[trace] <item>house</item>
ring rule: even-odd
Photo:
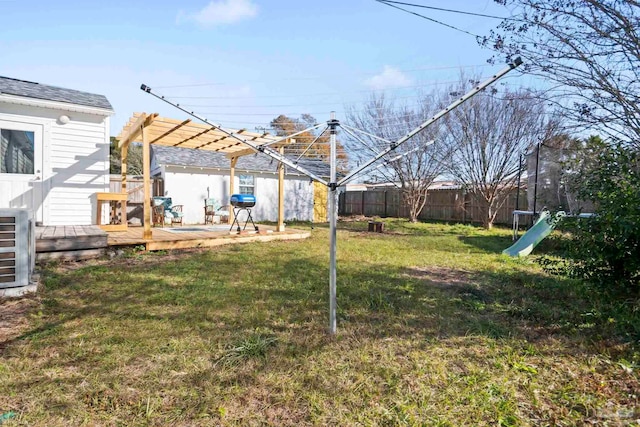
[[[184,224],[204,223],[204,201],[208,198],[215,198],[223,205],[228,205],[229,199],[230,160],[224,153],[184,148],[153,145],[151,149],[151,175],[164,179],[164,195],[172,198],[172,203],[183,205]],[[254,194],[257,202],[252,211],[253,218],[257,221],[278,221],[278,162],[258,153],[238,158],[235,168],[234,179],[234,193]],[[285,167],[284,193],[285,197],[284,214],[285,220],[326,221],[326,187],[291,169]],[[314,210],[314,198],[316,206]]]
[[[44,225],[89,225],[95,223],[96,215],[95,192],[109,192],[109,139],[110,117],[115,112],[105,96],[6,77],[0,77],[0,208],[29,208],[34,214],[37,222]]]

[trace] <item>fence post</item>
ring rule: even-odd
[[[387,217],[387,190],[384,190],[384,217]]]
[[[465,189],[464,188],[460,191],[462,191],[462,205],[463,219],[463,223],[466,223],[467,221],[467,197],[467,193]]]
[[[365,193],[363,190],[361,193],[361,215],[365,216]]]

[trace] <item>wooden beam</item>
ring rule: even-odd
[[[251,148],[248,148],[239,150],[230,152],[226,154],[227,158],[237,157],[241,157],[247,155],[255,154],[258,151]],[[269,147],[275,149],[295,142],[295,139],[291,138],[284,141],[274,145],[272,145]],[[232,148],[231,146],[227,148]]]
[[[223,136],[214,140],[205,143],[200,146],[196,147],[199,149],[217,142],[222,142],[226,140],[227,139],[233,139],[232,137],[228,135],[223,133]],[[240,129],[242,130],[235,131],[234,134],[241,134],[246,131],[244,130],[246,129]],[[236,143],[232,145],[237,145],[241,143],[234,139]],[[219,152],[219,149],[214,150]]]
[[[229,193],[229,203],[228,207],[229,215],[229,223],[232,224],[234,220],[234,214],[233,207],[231,204],[231,196],[234,192],[235,184],[234,186],[235,176],[235,168],[238,160],[237,156],[230,159],[230,170]]]
[[[118,145],[120,149],[128,145],[139,136],[141,127],[142,127],[147,117],[146,113],[141,113],[133,124],[130,125],[127,130],[122,133],[119,140]]]
[[[278,165],[278,217],[277,230],[275,231],[281,232],[285,232],[284,219],[284,187],[285,169],[285,165],[281,161]],[[284,147],[281,146],[279,149],[279,153],[284,156]]]
[[[151,205],[150,182],[150,145],[148,136],[144,126],[141,128],[143,144],[143,180],[144,192],[143,215],[143,222],[144,226],[143,235],[143,239],[152,239],[151,222],[151,211],[152,207]]]
[[[156,143],[156,142],[173,133],[182,127],[186,125],[192,121],[188,119],[186,120],[185,120],[179,124],[168,130],[161,135],[157,137],[150,142],[150,144]]]
[[[128,153],[128,145],[122,147],[121,152],[121,193],[128,194],[127,189],[127,171],[128,167],[127,163]],[[122,224],[128,225],[127,210],[127,199],[124,199],[121,203]]]
[[[136,121],[130,126],[129,126],[127,131],[122,133],[120,138],[118,147],[121,148],[126,145],[128,145],[139,137],[143,127],[147,127],[151,125],[156,117],[158,116],[158,113],[155,113],[148,115],[145,113],[140,113]]]
[[[201,136],[206,134],[216,129],[212,128],[214,127],[209,127],[209,128],[195,134],[175,144],[172,145],[174,146],[178,146],[183,144],[189,141],[194,140],[200,137]]]
[[[259,151],[252,149],[254,148],[245,148],[247,149],[242,149],[237,151],[226,153],[226,157],[230,159],[236,157],[240,157],[257,153]]]
[[[224,152],[227,151],[232,148],[244,144],[241,142],[236,142],[236,143],[218,148],[214,148],[213,151],[220,152],[220,151]]]

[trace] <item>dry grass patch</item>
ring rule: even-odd
[[[11,341],[17,337],[29,327],[29,315],[39,308],[40,300],[35,296],[26,296],[28,297],[0,299],[0,349],[7,345]]]

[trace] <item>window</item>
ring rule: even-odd
[[[0,173],[19,174],[34,174],[34,165],[35,133],[32,131],[27,131],[7,129],[0,129]]]
[[[254,183],[254,175],[239,175],[239,194],[247,194],[254,195],[255,186]]]

